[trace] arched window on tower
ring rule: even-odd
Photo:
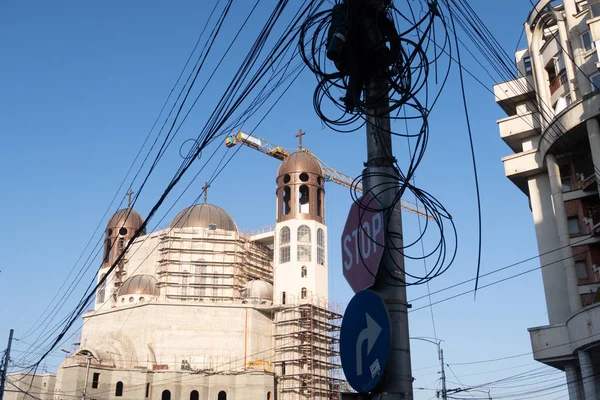
[[[161,399],[162,400],[171,400],[171,392],[169,390],[165,390],[162,392]]]
[[[104,252],[103,263],[107,263],[109,261],[110,257],[111,243],[111,239],[107,238],[104,243]]]
[[[306,266],[302,266],[301,269],[301,278],[306,278],[307,276],[307,268]]]
[[[307,290],[305,287],[301,289],[301,299],[306,299],[307,297]]]
[[[218,400],[227,400],[227,393],[224,391],[220,391],[218,394]]]
[[[279,235],[279,243],[280,261],[279,259],[280,264],[285,263],[290,261],[290,236],[291,236],[289,227],[281,227]]]
[[[283,191],[283,215],[287,215],[290,213],[291,209],[291,203],[290,205],[291,199],[291,191],[290,187],[286,186]]]
[[[320,228],[317,231],[317,263],[321,265],[325,265],[325,237],[324,230]]]
[[[193,390],[190,394],[190,400],[199,400],[199,392],[197,390]]]
[[[299,213],[306,214],[310,213],[309,188],[307,185],[301,185],[299,189],[299,194],[298,192],[299,200]]]
[[[104,303],[105,299],[105,293],[106,285],[106,281],[104,281],[98,286],[97,295],[96,297],[97,303]],[[102,274],[100,280],[101,282],[107,274]]]
[[[317,192],[317,216],[322,217],[323,215],[323,191],[322,189],[318,189]]]
[[[297,250],[297,260],[311,262],[311,233],[310,228],[306,225],[301,225],[297,231],[297,243],[298,241]]]
[[[115,397],[122,397],[123,395],[123,382],[119,381],[118,381],[116,385],[115,393]]]

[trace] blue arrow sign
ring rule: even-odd
[[[369,290],[364,290],[357,293],[352,299],[348,305],[342,321],[340,336],[340,354],[343,370],[348,383],[359,393],[368,393],[379,383],[386,368],[390,349],[391,333],[390,319],[384,303],[378,295]]]

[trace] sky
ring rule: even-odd
[[[118,209],[128,187],[119,187],[182,69],[214,3],[182,0],[177,2],[132,0],[128,2],[3,2],[0,6],[0,51],[3,56],[0,98],[0,178],[4,187],[0,202],[5,229],[0,231],[3,258],[0,267],[0,299],[5,305],[0,312],[0,340],[13,327],[16,339],[13,358],[21,357],[37,335],[26,335],[66,280],[84,264],[90,248],[81,261],[77,261],[92,236],[95,244],[110,214]],[[408,297],[416,311],[410,313],[410,337],[435,337],[442,340],[450,387],[480,384],[542,367],[526,354],[531,350],[527,328],[548,324],[539,271],[447,301],[427,307],[427,286],[409,287]],[[477,62],[465,55],[463,65],[486,84],[485,88],[466,75],[466,93],[478,169],[483,217],[482,274],[537,255],[533,223],[526,196],[505,177],[501,158],[512,153],[500,139],[496,121],[505,116],[489,91],[494,82]],[[453,65],[450,78],[430,118],[430,138],[426,154],[416,174],[417,185],[437,197],[452,215],[458,231],[458,253],[450,269],[428,285],[432,293],[475,276],[477,256],[477,221],[474,178],[457,68]],[[349,133],[336,133],[322,124],[313,108],[314,76],[304,71],[253,134],[283,147],[295,148],[298,128],[306,131],[303,145],[336,170],[358,177],[366,157],[364,129]],[[279,161],[247,148],[241,148],[213,183],[208,194],[209,201],[228,211],[240,228],[255,229],[275,223],[275,177]],[[249,37],[244,37],[211,81],[203,75],[206,91],[175,138],[139,198],[135,208],[145,217],[181,162],[180,147],[187,152],[187,140],[197,135],[221,94],[223,85],[244,56]],[[339,240],[352,201],[347,189],[328,183],[326,189],[330,298],[345,305],[353,295],[342,274]],[[509,55],[516,49],[529,8],[523,0],[506,0],[500,8],[496,2],[469,2]],[[431,399],[439,385],[439,363],[435,345],[415,338],[411,343],[415,396],[417,400]],[[191,183],[205,159],[201,159],[168,199],[150,227],[165,227],[177,212],[193,203],[217,163],[213,163]],[[73,308],[99,265],[91,258],[90,267],[60,313]],[[480,286],[539,265],[535,260],[481,280]],[[473,282],[432,296],[433,303],[473,288]],[[407,158],[406,140],[394,139],[394,150],[400,163]],[[416,217],[406,215],[404,231],[406,239],[417,233]],[[246,6],[238,0],[229,22],[238,26]],[[44,366],[53,371],[64,356],[59,350],[51,354]],[[409,262],[408,271],[423,272],[423,262]],[[491,395],[517,390],[492,386]],[[225,152],[222,139],[210,148]],[[272,1],[266,1],[256,14],[264,13]],[[250,21],[249,29],[258,30],[257,21]],[[242,128],[254,127],[259,120],[255,119]],[[224,38],[232,38],[233,32],[224,30]],[[63,345],[70,349],[76,337]],[[189,182],[192,186],[177,200]],[[117,192],[117,203],[110,203]]]

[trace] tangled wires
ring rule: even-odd
[[[451,46],[445,20],[436,0],[418,2],[420,9],[416,9],[414,0],[405,0],[407,13],[402,13],[388,0],[337,0],[332,9],[315,13],[304,22],[300,32],[299,49],[301,56],[318,81],[313,98],[315,112],[327,126],[338,131],[355,131],[367,123],[372,128],[407,140],[410,154],[407,165],[402,168],[394,157],[390,142],[386,143],[387,153],[395,168],[395,174],[368,171],[354,181],[352,194],[355,204],[359,202],[358,188],[364,187],[363,180],[369,182],[368,190],[374,197],[387,195],[393,190],[393,204],[383,210],[387,218],[386,243],[377,243],[391,252],[397,252],[412,260],[434,258],[435,262],[423,276],[405,272],[401,265],[395,264],[409,279],[402,278],[398,285],[412,285],[425,283],[445,272],[452,263],[456,254],[457,233],[451,216],[439,201],[427,192],[414,185],[414,174],[424,156],[429,136],[428,116],[450,74]],[[390,223],[408,190],[419,202],[416,212],[426,216],[424,227],[419,221],[419,234],[416,239],[402,245],[402,232],[393,229],[396,224]],[[432,226],[438,229],[437,238],[429,252],[423,248],[420,256],[408,254],[407,249],[423,242]],[[373,81],[382,82],[387,90],[373,93],[370,88]],[[394,126],[381,122],[388,118],[395,124],[403,123],[402,131],[394,133]],[[435,71],[435,92],[431,90],[430,73]],[[443,52],[450,55],[445,66],[440,68]],[[452,244],[448,244],[446,233],[449,229],[453,234]],[[371,211],[375,208],[361,204],[362,209]],[[438,71],[445,71],[438,84]],[[388,182],[385,186],[372,183],[383,181]],[[360,232],[374,241],[368,232]],[[390,182],[399,182],[390,186]]]

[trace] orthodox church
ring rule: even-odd
[[[262,400],[339,399],[340,386],[337,347],[341,315],[329,305],[328,297],[327,230],[324,217],[324,175],[320,164],[308,151],[300,150],[283,160],[276,176],[276,225],[259,231],[242,233],[231,215],[216,205],[208,203],[205,190],[204,202],[185,209],[177,214],[168,228],[138,237],[97,290],[94,309],[84,315],[79,349],[63,361],[55,375],[15,380],[37,398],[60,400],[74,399],[235,400]],[[102,264],[98,274],[98,283],[104,278],[143,221],[141,216],[129,206],[113,214],[106,227]],[[21,399],[24,393],[7,393],[7,399]]]

